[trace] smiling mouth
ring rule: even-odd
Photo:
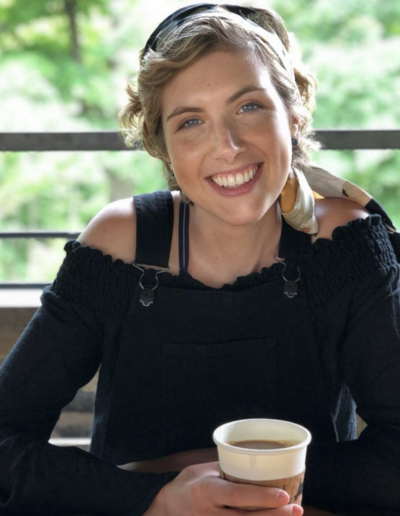
[[[225,188],[236,188],[244,184],[249,182],[253,179],[257,172],[261,164],[256,164],[258,165],[253,165],[243,172],[240,172],[232,174],[218,174],[211,177],[211,180],[219,186]]]

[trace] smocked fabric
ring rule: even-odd
[[[380,268],[390,267],[396,260],[386,229],[379,215],[373,215],[365,219],[352,221],[343,227],[336,228],[333,233],[332,240],[320,239],[308,246],[302,238],[302,253],[299,257],[299,263],[302,275],[309,285],[309,299],[312,306],[316,306],[328,299],[347,285]],[[113,261],[111,256],[104,256],[101,251],[83,246],[78,241],[70,241],[65,246],[66,258],[51,289],[56,293],[74,300],[84,306],[117,316],[124,316],[128,310],[131,302],[132,291],[137,284],[142,272],[130,264],[117,260]],[[267,268],[263,268],[260,273],[255,272],[243,277],[239,277],[231,284],[223,285],[220,290],[236,291],[279,280],[282,276],[282,266],[278,262]],[[160,285],[165,287],[201,290],[216,290],[205,285],[187,273],[175,276],[167,271],[158,277]],[[298,233],[287,226],[287,231],[294,234]]]

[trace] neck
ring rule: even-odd
[[[222,223],[213,219],[194,206],[191,210],[190,225],[190,247],[189,272],[198,279],[211,286],[219,286],[226,283],[232,283],[239,276],[247,275],[253,272],[260,272],[263,267],[267,267],[276,261],[275,257],[278,252],[281,230],[281,218],[277,203],[268,211],[260,221],[243,226],[234,226]]]

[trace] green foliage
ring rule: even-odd
[[[118,113],[125,101],[124,85],[137,69],[139,49],[156,24],[173,9],[193,2],[182,0],[161,1],[129,0],[0,0],[0,131],[74,131],[116,129]],[[400,45],[400,2],[369,0],[270,0],[268,4],[282,15],[290,31],[296,34],[303,56],[311,71],[316,71],[319,84],[314,122],[316,128],[398,128],[400,121],[400,80],[398,52]],[[0,222],[2,230],[45,229],[80,231],[102,206],[114,199],[166,187],[159,162],[141,152],[128,151],[117,153],[106,152],[86,153],[0,153]],[[357,183],[375,196],[386,208],[396,223],[400,227],[399,182],[400,151],[321,151],[314,157],[322,166]],[[0,241],[0,281],[51,281],[63,256],[63,241]]]

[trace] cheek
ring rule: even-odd
[[[194,170],[193,161],[189,159],[185,153],[173,152],[170,156],[171,163],[174,174],[179,185],[182,187],[190,183],[194,175],[193,168]]]
[[[277,154],[281,160],[286,162],[291,163],[292,155],[291,136],[290,131],[288,127],[278,127],[275,133],[274,144]]]
[[[181,139],[181,140],[172,142],[174,143],[168,148],[171,162],[177,176],[188,177],[192,175],[201,167],[205,154],[204,149],[200,142],[195,140],[190,141]]]
[[[194,132],[189,133],[189,136],[185,133],[178,132],[174,134],[165,134],[165,140],[166,146],[169,156],[172,158],[181,160],[183,158],[184,160],[186,155],[198,153],[199,145],[199,138],[191,136]]]

